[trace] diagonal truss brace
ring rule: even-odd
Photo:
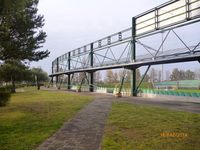
[[[124,70],[121,81],[118,92],[118,94],[121,94],[122,89],[124,84],[125,76],[126,78],[127,72],[125,70],[124,68]]]
[[[84,77],[82,79],[80,84],[78,88],[78,92],[81,92],[81,90],[84,80],[86,79],[89,85],[89,82],[86,72],[84,72]]]
[[[146,75],[148,72],[151,66],[152,65],[149,65],[144,74],[138,85],[135,90],[135,93],[137,93],[139,88],[140,88],[140,84],[141,85],[143,81],[146,76]]]

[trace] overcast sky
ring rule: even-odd
[[[43,49],[48,49],[51,53],[49,57],[43,60],[33,64],[30,66],[41,67],[50,74],[51,70],[51,62],[57,57],[69,51],[108,35],[119,31],[127,28],[131,26],[131,18],[134,16],[163,3],[167,0],[138,0],[140,1],[132,0],[40,0],[38,8],[39,8],[39,14],[43,14],[45,18],[45,25],[43,29],[47,32],[47,37],[46,42]],[[196,65],[193,63],[189,63],[189,65]]]

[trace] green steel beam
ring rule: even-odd
[[[132,62],[135,62],[136,56],[136,39],[135,41],[136,33],[136,18],[133,17],[132,20],[132,33],[131,48],[131,56]],[[132,68],[134,69],[131,69],[131,96],[137,96],[136,89],[136,68]]]
[[[135,93],[137,93],[139,88],[143,81],[151,66],[152,65],[149,65],[142,78],[136,89]]]
[[[56,68],[56,72],[59,72],[59,59],[57,58],[56,60],[57,64]],[[56,78],[56,87],[58,83],[58,76],[60,75],[57,75]]]
[[[124,82],[125,78],[125,74],[122,78],[119,89],[118,93],[120,94],[121,93]]]
[[[71,52],[68,52],[68,70],[72,69],[70,68],[71,66]]]
[[[66,75],[68,76],[67,89],[70,90],[71,88],[71,83],[70,74]]]
[[[94,85],[93,87],[94,77],[94,72],[90,72],[89,75],[89,91],[92,92],[94,91]],[[90,48],[90,67],[93,67],[93,59],[94,61],[93,56],[94,52],[93,51],[93,43],[91,43]]]
[[[94,79],[93,74],[95,73],[91,72],[93,73],[89,73],[89,91],[92,92],[94,91],[94,88],[93,83]]]
[[[52,76],[51,79],[50,83],[53,87],[53,82],[54,76]],[[52,64],[52,75],[54,73],[53,66],[53,61]]]
[[[90,48],[90,66],[93,67],[93,52],[94,54],[93,49],[93,43],[91,43]]]
[[[81,81],[81,83],[79,87],[78,88],[78,92],[81,92],[81,89],[85,79],[85,77],[83,77]]]
[[[189,56],[182,56],[170,58],[161,59],[157,60],[150,60],[141,62],[141,61],[131,63],[125,63],[113,65],[103,66],[96,67],[90,68],[92,67],[80,69],[68,71],[57,73],[55,73],[51,75],[49,75],[50,77],[65,74],[70,74],[82,72],[93,72],[101,70],[114,69],[122,68],[126,68],[131,70],[133,68],[138,68],[143,66],[154,65],[166,64],[179,63],[186,62],[199,61],[200,59],[200,52],[199,50],[198,54],[193,55]]]
[[[68,72],[71,68],[70,69],[71,66],[71,54],[72,53],[68,52]],[[68,74],[68,76],[67,89],[70,90],[71,88],[71,83],[70,74]]]

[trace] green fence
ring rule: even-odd
[[[174,87],[178,89],[199,89],[200,87],[200,80],[180,80],[178,81],[174,81],[158,82],[154,83],[154,87],[159,88],[167,88],[165,87],[170,88],[174,88]]]
[[[185,92],[181,91],[167,90],[163,90],[149,89],[141,89],[139,90],[143,93],[149,94],[164,95],[180,96],[194,97],[198,97],[196,98],[200,97],[200,93],[196,92]]]

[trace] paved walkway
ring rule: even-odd
[[[111,107],[112,102],[112,98],[109,96],[97,96],[94,101],[93,101],[83,109],[70,121],[65,123],[61,129],[37,148],[37,150],[96,150],[100,149],[101,139],[102,139],[105,122]]]

